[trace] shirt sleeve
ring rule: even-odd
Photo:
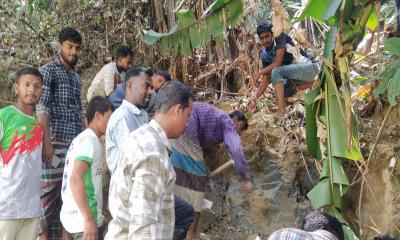
[[[49,116],[51,103],[53,100],[52,89],[51,91],[52,80],[53,80],[50,67],[45,66],[40,69],[43,79],[43,92],[39,102],[36,107],[36,111],[37,115],[45,115]]]
[[[90,164],[92,164],[94,156],[94,137],[90,136],[88,136],[86,137],[81,139],[81,141],[77,144],[76,145],[76,155],[74,160],[77,161],[85,161],[89,163]]]
[[[283,31],[279,36],[275,38],[276,49],[279,49],[286,48],[286,35]]]
[[[127,123],[124,118],[122,118],[114,124],[110,125],[110,129],[107,129],[106,136],[106,149],[107,163],[109,168],[112,174],[115,170],[117,165],[117,159],[119,155],[119,148],[123,147],[129,135],[130,131]]]
[[[235,163],[235,168],[236,170],[239,174],[242,180],[247,180],[249,179],[248,172],[248,165],[244,155],[243,149],[241,145],[240,136],[239,136],[235,127],[231,119],[230,121],[226,121],[225,123],[224,130],[224,143],[226,147],[231,155]]]
[[[106,96],[108,96],[113,92],[114,88],[114,77],[117,72],[118,75],[118,72],[114,71],[114,69],[108,66],[105,67],[103,74],[104,85],[104,89]]]
[[[0,143],[3,137],[3,123],[1,119],[0,122]]]
[[[163,213],[160,207],[161,196],[164,191],[164,181],[161,176],[163,175],[161,169],[159,156],[148,156],[140,161],[140,162],[134,170],[133,184],[130,192],[129,203],[129,211],[131,214],[128,239],[158,239],[156,225],[158,221],[158,216]]]

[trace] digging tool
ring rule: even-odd
[[[226,169],[231,166],[234,165],[234,161],[231,159],[214,170],[208,175],[208,179],[210,179],[218,175]]]

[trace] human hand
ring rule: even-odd
[[[194,223],[190,225],[186,233],[186,238],[184,239],[188,240],[192,240],[195,236],[196,232],[197,228],[196,230],[196,226]]]
[[[84,227],[83,240],[97,240],[98,238],[98,229],[97,224],[93,221],[95,220],[91,219],[84,222]]]
[[[241,184],[242,186],[242,188],[245,194],[244,196],[246,200],[249,198],[252,190],[252,183],[248,180],[242,180]]]
[[[43,146],[42,155],[42,162],[47,164],[51,163],[53,156],[54,152],[54,148],[50,140],[45,138]]]

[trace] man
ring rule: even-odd
[[[302,240],[306,239],[315,240],[344,240],[344,234],[340,222],[334,217],[316,210],[308,214],[305,218],[303,223],[302,230],[298,229],[290,228],[286,228],[276,231],[272,233],[268,240]]]
[[[307,63],[301,64],[296,64],[294,61],[294,55],[287,51],[287,44],[292,47],[294,44],[291,38],[286,33],[282,32],[278,37],[274,38],[272,31],[272,24],[269,22],[263,22],[257,26],[257,33],[261,43],[264,48],[261,53],[261,56],[263,68],[255,74],[253,81],[257,81],[262,75],[263,79],[258,88],[256,94],[251,97],[249,105],[249,110],[254,110],[258,98],[263,94],[270,82],[274,85],[278,108],[277,116],[283,117],[286,111],[284,98],[293,95],[297,89],[302,90],[312,87],[315,78],[319,71],[319,66],[312,57],[303,50],[300,50]]]
[[[148,122],[148,115],[143,109],[148,106],[152,89],[150,79],[143,68],[132,68],[127,71],[125,85],[125,98],[122,102],[121,106],[117,108],[111,117],[108,126],[107,124],[106,139],[106,156],[107,164],[111,174],[113,174],[117,166],[116,162],[129,133],[135,130]]]
[[[39,218],[41,214],[40,187],[42,156],[42,152],[43,128],[34,116],[34,109],[42,93],[42,76],[38,70],[30,67],[27,67],[17,72],[15,88],[15,92],[18,98],[16,105],[0,109],[0,239],[11,239],[15,240],[36,239],[39,225]]]
[[[157,97],[157,93],[162,86],[167,82],[171,80],[171,78],[170,74],[166,71],[160,70],[159,69],[153,74],[152,74],[151,78],[153,89],[152,93],[151,94],[150,102],[148,106],[145,110],[145,111],[149,113],[153,113],[154,112],[154,108]]]
[[[241,178],[243,189],[246,195],[250,193],[251,189],[251,184],[249,180],[247,163],[242,148],[239,135],[248,127],[247,120],[242,112],[236,111],[229,115],[216,107],[205,103],[194,102],[192,114],[191,114],[188,127],[182,136],[178,139],[172,141],[172,151],[171,160],[177,176],[175,190],[176,195],[193,206],[195,213],[195,219],[193,223],[187,231],[187,239],[194,237],[199,221],[200,213],[203,202],[207,180],[207,173],[203,156],[203,151],[214,147],[223,142],[230,153],[235,163],[235,167]],[[182,217],[176,216],[177,220]]]
[[[78,31],[72,28],[68,27],[62,30],[59,34],[59,57],[54,61],[43,66],[40,70],[43,76],[43,94],[36,109],[38,118],[44,129],[44,137],[43,154],[44,162],[48,163],[43,165],[42,186],[42,216],[40,224],[40,239],[57,238],[60,236],[60,230],[59,213],[61,206],[61,199],[60,195],[65,156],[70,143],[84,128],[84,116],[82,110],[80,93],[82,84],[78,74],[74,68],[78,61],[82,38]],[[62,234],[67,234],[64,230]],[[48,231],[51,227],[52,231]]]
[[[155,107],[155,116],[150,122],[130,134],[123,148],[123,152],[118,161],[119,165],[111,180],[109,200],[109,205],[113,219],[109,224],[106,239],[142,239],[155,240],[172,239],[174,228],[174,194],[173,189],[175,182],[175,174],[169,158],[170,146],[169,139],[178,138],[186,128],[188,119],[192,110],[192,97],[189,88],[177,81],[170,81],[160,89]]]
[[[88,103],[87,114],[88,127],[73,140],[69,148],[66,158],[62,186],[62,197],[63,203],[60,215],[60,219],[64,227],[71,235],[73,239],[103,239],[104,225],[103,227],[104,218],[102,212],[102,147],[99,138],[105,134],[107,124],[112,112],[112,105],[104,98],[100,96],[96,96]]]
[[[153,90],[154,90],[151,97],[149,105],[145,110],[146,112],[151,113],[153,112],[155,100],[156,100],[156,94],[161,87],[162,87],[164,83],[171,80],[171,77],[168,72],[160,70],[157,70],[154,74],[151,69],[146,70],[146,72],[150,77],[151,75],[151,81],[153,86]],[[115,109],[119,107],[121,105],[123,98],[124,100],[125,84],[123,83],[118,85],[117,89],[112,93],[109,99]]]
[[[97,73],[90,86],[88,90],[87,97],[88,101],[95,96],[103,96],[109,97],[115,89],[116,89],[117,85],[121,83],[121,79],[125,79],[125,72],[131,67],[132,63],[133,54],[131,49],[126,46],[121,46],[117,51],[116,57],[116,61],[109,63],[102,67],[102,69]]]

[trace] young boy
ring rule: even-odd
[[[96,96],[88,103],[87,114],[88,127],[73,140],[67,154],[63,177],[61,195],[63,203],[60,215],[60,219],[66,231],[70,233],[73,239],[103,239],[102,235],[104,230],[102,227],[104,218],[102,214],[102,150],[99,138],[104,135],[108,121],[112,112],[112,106],[104,97]]]
[[[15,106],[9,106],[0,110],[0,239],[36,239],[39,225],[39,218],[41,213],[40,184],[42,169],[42,149],[43,131],[42,127],[34,116],[34,109],[42,94],[42,76],[38,70],[30,67],[27,67],[17,72],[15,90],[18,100]]]

